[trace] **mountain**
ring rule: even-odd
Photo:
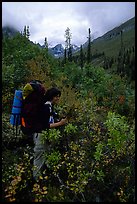
[[[95,39],[91,42],[91,50],[93,55],[97,55],[98,56],[102,54],[100,53],[106,53],[104,54],[108,57],[116,57],[120,48],[121,42],[121,30],[123,34],[123,41],[124,47],[128,49],[129,48],[133,46],[135,46],[135,16],[124,23],[119,26],[114,28],[106,33],[102,36]],[[49,50],[50,53],[57,58],[60,57],[62,57],[64,54],[64,49],[62,45],[60,44],[57,45]],[[75,55],[79,55],[80,47],[76,46],[77,45],[72,45],[72,53]],[[88,41],[87,41],[81,46],[83,46],[83,50],[86,54],[87,51]],[[99,61],[100,63],[100,60]]]
[[[114,56],[112,57],[117,56],[119,50],[121,45],[121,30],[122,32],[123,44],[126,49],[127,47],[127,49],[133,46],[135,46],[135,17],[129,20],[117,27],[109,31],[102,36],[95,39],[91,42],[91,46],[92,54],[99,53],[100,53],[104,52],[107,57],[111,56],[109,57]],[[87,42],[83,44],[84,51],[86,52],[87,44],[88,46],[88,40]]]
[[[63,44],[57,44],[56,46],[49,48],[49,53],[53,55],[55,58],[63,57],[64,56],[64,52],[65,50],[63,46],[61,45]],[[78,51],[79,49],[80,51],[80,47],[78,47],[78,46],[73,44],[72,47],[72,53],[74,53]]]
[[[106,57],[116,57],[118,54],[120,48],[121,40],[121,30],[123,33],[123,41],[124,47],[128,48],[127,49],[133,46],[135,46],[135,17],[129,20],[117,27],[109,31],[102,36],[95,39],[91,42],[91,49],[92,55],[99,55],[102,53],[104,53]],[[63,44],[57,44],[56,46],[49,48],[49,53],[55,57],[57,58],[65,56],[64,55],[64,47],[61,45]],[[8,37],[11,37],[18,33],[19,31],[12,27],[7,26],[2,28],[2,34]],[[73,55],[79,55],[80,47],[79,47],[74,44],[72,46],[72,51]],[[88,42],[87,40],[82,46],[83,46],[83,51],[86,55],[87,50]],[[39,43],[37,45],[42,48],[44,48],[44,45],[41,46]]]
[[[62,44],[57,44],[56,46],[49,48],[49,53],[51,53],[54,57],[58,58],[63,56],[64,54],[64,46],[63,48]]]
[[[92,44],[99,43],[97,42],[103,41],[110,40],[115,38],[119,36],[121,31],[124,33],[125,33],[131,30],[135,30],[135,17],[132,18],[119,26],[114,28],[106,33],[102,36],[97,38],[92,41]],[[88,46],[88,41],[86,41],[83,45],[84,48]]]
[[[4,26],[2,29],[2,36],[8,37],[12,37],[16,35],[18,32],[19,34],[19,31],[13,27],[11,26]]]

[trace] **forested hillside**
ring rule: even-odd
[[[101,66],[106,69],[110,69],[111,71],[112,72],[128,76],[135,80],[135,17],[126,22],[117,27],[116,27],[102,36],[98,38],[93,40],[90,44],[91,48],[90,53],[91,51],[91,57],[90,61],[93,66]],[[83,48],[83,61],[86,61],[86,59],[88,51],[88,41],[82,46]],[[77,57],[78,59],[81,53],[77,52],[74,57],[75,62],[77,61]],[[91,35],[91,41],[92,39],[92,33]]]
[[[37,45],[30,42],[29,37],[16,33],[13,37],[3,36],[2,43],[2,201],[7,202],[27,202],[109,202],[135,202],[135,88],[134,73],[135,63],[134,59],[135,47],[124,47],[124,52],[119,51],[119,62],[108,67],[101,63],[93,65],[92,44],[91,45],[91,62],[87,58],[82,47],[79,55],[70,57],[65,56],[61,59],[54,59],[48,52],[47,48],[42,49]],[[59,113],[60,117],[67,116],[69,121],[63,128],[51,129],[48,134],[44,130],[42,134],[43,140],[47,140],[50,144],[49,150],[45,152],[45,164],[48,166],[44,173],[37,182],[32,179],[32,146],[23,142],[27,140],[26,136],[21,133],[16,136],[9,122],[13,100],[14,93],[16,89],[23,89],[23,86],[32,79],[37,79],[42,81],[46,89],[55,86],[61,90],[62,94],[60,100],[60,105],[56,108]],[[119,42],[115,38],[115,41],[111,40],[113,47]],[[106,42],[104,40],[104,45],[98,42],[98,46],[105,46]],[[129,54],[127,59],[126,51]]]

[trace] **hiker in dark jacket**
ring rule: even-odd
[[[46,91],[45,97],[45,101],[41,115],[43,123],[43,128],[44,130],[52,128],[55,128],[64,125],[68,122],[66,118],[64,119],[58,120],[56,119],[56,115],[54,111],[54,105],[57,105],[59,101],[60,95],[61,97],[61,91],[56,88],[51,88]],[[43,144],[41,141],[41,133],[34,133],[34,137],[33,135],[34,141],[34,163],[33,176],[36,180],[39,175],[40,175],[44,165],[45,161],[43,157],[43,153],[47,150],[48,147],[47,144]]]

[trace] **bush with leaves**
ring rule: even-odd
[[[11,151],[3,145],[2,148],[3,152],[2,159],[2,174],[3,190],[2,197],[3,201],[29,201],[40,202],[44,201],[49,202],[115,202],[135,202],[135,167],[135,132],[134,115],[135,111],[134,88],[134,84],[128,83],[127,79],[111,73],[99,67],[94,67],[87,63],[82,70],[73,63],[67,63],[62,67],[45,53],[36,46],[31,46],[26,39],[19,37],[4,41],[3,52],[3,107],[10,106],[12,97],[12,90],[22,86],[26,81],[39,77],[38,79],[43,81],[46,88],[50,86],[57,86],[61,91],[60,106],[56,107],[57,111],[61,118],[67,115],[69,122],[65,127],[62,127],[42,133],[43,142],[47,142],[48,149],[45,153],[45,163],[47,167],[37,182],[33,180],[31,172],[32,167],[30,159],[31,153],[27,146],[15,149]],[[3,137],[3,141],[13,141],[15,144],[16,139],[11,132],[11,128],[3,113]],[[21,80],[20,75],[22,70],[28,77]],[[26,68],[30,73],[28,76]]]

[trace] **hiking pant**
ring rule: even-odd
[[[33,176],[37,181],[38,176],[40,176],[42,172],[44,164],[45,164],[45,160],[43,156],[44,153],[47,149],[47,145],[42,143],[41,140],[41,133],[35,133],[33,134],[34,148],[34,153],[33,168]]]

